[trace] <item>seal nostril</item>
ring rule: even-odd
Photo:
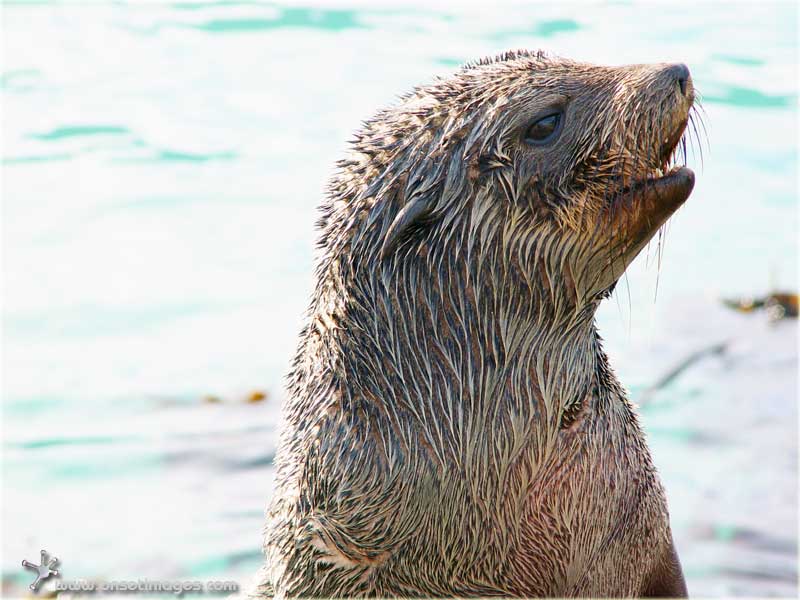
[[[687,79],[685,78],[680,78],[679,77],[678,82],[681,92],[681,93],[684,97],[686,95],[686,91]]]
[[[688,84],[690,77],[690,73],[688,67],[684,64],[680,64],[672,65],[668,70],[669,75],[677,81],[680,91],[683,96],[686,96]]]

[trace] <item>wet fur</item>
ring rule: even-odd
[[[662,149],[665,133],[682,135],[687,115],[660,76],[663,66],[600,67],[519,51],[469,65],[453,77],[419,88],[363,125],[333,179],[322,211],[315,290],[290,375],[277,460],[276,490],[268,515],[265,547],[267,560],[255,593],[283,596],[620,596],[686,593],[675,564],[665,497],[634,410],[608,364],[594,322],[595,309],[658,226],[625,190],[655,167],[667,166],[676,156],[672,148]],[[551,146],[533,150],[521,140],[529,121],[550,103],[567,101],[569,109],[558,141]]]

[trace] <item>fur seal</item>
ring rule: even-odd
[[[683,64],[596,66],[524,50],[470,63],[453,76],[418,88],[362,125],[333,178],[321,214],[315,289],[290,373],[276,464],[276,489],[266,518],[265,561],[255,593],[280,597],[686,596],[686,588],[671,536],[666,499],[634,409],[608,363],[594,321],[595,310],[633,259],[693,190],[694,173],[677,161],[695,105],[690,71]]]

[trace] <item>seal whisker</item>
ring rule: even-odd
[[[700,124],[704,134],[703,136],[706,142],[706,148],[710,153],[710,139],[705,124],[705,120],[708,116],[702,103],[701,96],[698,91],[695,101],[690,110],[690,114],[692,113],[696,115]]]
[[[699,157],[701,162],[701,168],[704,168],[703,150],[701,141],[699,133],[696,126],[694,117],[699,113],[692,111],[689,116],[689,123],[694,136],[697,141],[697,145],[699,153]]]

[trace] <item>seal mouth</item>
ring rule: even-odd
[[[695,180],[695,174],[691,169],[685,166],[675,166],[665,171],[659,168],[655,169],[644,178],[637,181],[622,192],[626,194],[638,198],[658,200],[659,204],[668,201],[679,204],[685,202],[693,189]]]
[[[641,205],[651,221],[665,213],[667,218],[681,204],[687,200],[693,189],[695,178],[694,172],[686,166],[676,164],[681,148],[685,164],[686,148],[685,134],[689,119],[687,115],[664,139],[657,152],[658,159],[655,164],[646,169],[644,176],[632,177],[619,191],[617,196]]]
[[[689,197],[694,187],[695,175],[691,169],[685,166],[686,154],[686,130],[689,119],[687,115],[663,137],[656,151],[656,160],[647,165],[642,165],[628,174],[623,173],[612,202],[622,211],[612,211],[612,219],[618,223],[616,232],[625,231],[627,252],[634,256],[655,233]],[[677,164],[682,151],[683,164]]]
[[[675,166],[664,174],[659,170],[655,170],[653,176],[647,178],[634,184],[628,193],[632,199],[632,203],[639,209],[634,212],[638,213],[630,225],[629,234],[633,249],[640,249],[652,236],[657,229],[662,226],[683,203],[687,200],[693,189],[695,181],[695,173],[686,166]]]

